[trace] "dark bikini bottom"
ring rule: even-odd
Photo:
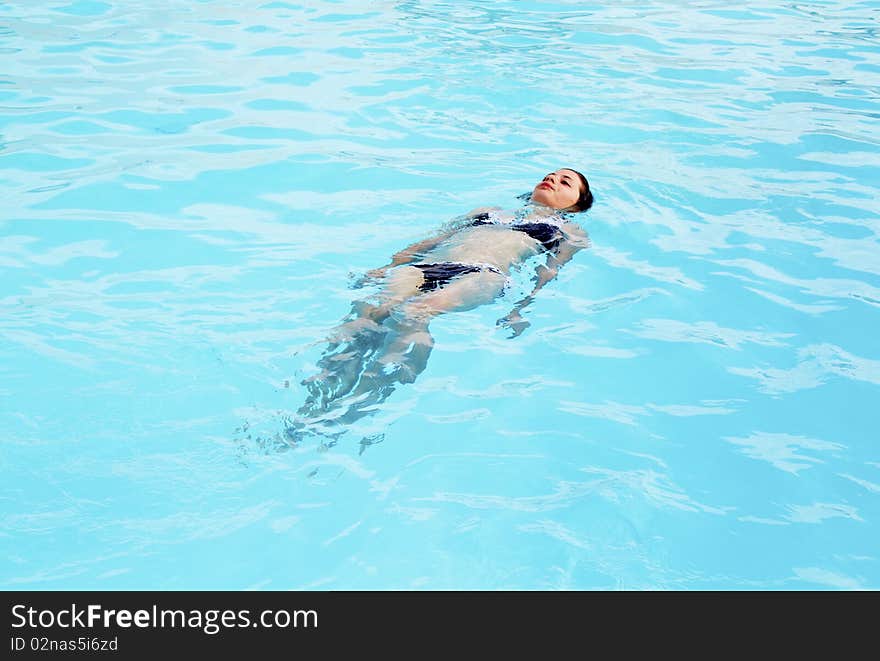
[[[424,280],[419,286],[419,290],[425,292],[433,291],[442,287],[456,277],[465,274],[487,270],[497,273],[501,273],[498,269],[492,266],[486,265],[486,266],[448,262],[443,263],[411,264],[422,271]]]

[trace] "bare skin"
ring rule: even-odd
[[[387,265],[367,273],[367,277],[382,282],[382,288],[376,300],[355,302],[348,319],[335,330],[318,364],[322,372],[303,382],[309,394],[288,431],[288,440],[294,442],[307,430],[329,438],[344,433],[346,425],[362,417],[387,398],[398,384],[412,382],[425,368],[434,343],[428,327],[431,320],[442,313],[468,310],[492,301],[502,293],[511,270],[544,250],[538,241],[522,231],[514,231],[502,224],[477,224],[449,231],[413,244],[395,254]],[[534,300],[535,294],[556,276],[560,267],[570,260],[576,252],[588,246],[587,234],[574,221],[559,224],[563,239],[535,271],[533,291],[515,304],[510,313],[498,320],[498,324],[512,330],[511,338],[521,334],[529,325],[519,313]],[[561,210],[568,210],[577,202],[581,192],[579,179],[574,171],[562,169],[547,175],[535,187],[531,196],[533,206],[524,221],[537,224]],[[423,292],[424,272],[412,264],[448,263],[483,265],[481,270],[456,276],[439,288]],[[476,209],[467,215],[473,217],[486,209]]]

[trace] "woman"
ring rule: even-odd
[[[546,262],[537,268],[531,293],[515,303],[510,313],[497,321],[518,336],[529,324],[519,314],[577,251],[589,246],[587,236],[569,214],[588,210],[594,201],[586,177],[573,169],[564,168],[546,175],[534,188],[525,207],[516,213],[505,213],[494,207],[474,210],[437,235],[414,244],[395,254],[388,265],[368,272],[363,280],[383,285],[375,301],[356,301],[346,322],[337,328],[318,364],[322,372],[303,382],[308,391],[307,400],[290,422],[285,434],[287,443],[294,443],[307,432],[334,439],[345,432],[347,424],[365,415],[386,399],[398,383],[411,383],[424,369],[434,343],[428,328],[431,318],[446,312],[469,310],[501,295],[512,270],[538,254],[546,254]]]

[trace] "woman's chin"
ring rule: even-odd
[[[532,196],[530,199],[531,204],[549,209],[560,209],[557,207],[550,202],[541,198],[541,197]]]
[[[542,193],[541,191],[536,191],[531,195],[530,201],[535,204],[546,206],[552,206],[551,204]]]

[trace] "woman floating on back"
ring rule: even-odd
[[[546,254],[546,262],[537,268],[531,293],[514,304],[510,313],[497,322],[518,336],[529,324],[519,315],[538,291],[556,276],[560,267],[589,244],[586,233],[574,220],[573,213],[587,211],[594,200],[585,176],[574,170],[566,168],[548,174],[535,186],[524,209],[508,214],[497,208],[477,209],[461,218],[446,230],[395,253],[388,265],[369,271],[364,279],[382,285],[376,298],[354,302],[350,315],[334,331],[317,364],[321,371],[302,382],[308,393],[305,402],[286,426],[283,442],[291,446],[307,434],[319,435],[325,445],[344,433],[350,423],[370,413],[391,394],[397,384],[412,383],[425,368],[434,343],[428,327],[434,317],[447,312],[468,310],[493,300],[503,293],[512,270],[538,254]]]

